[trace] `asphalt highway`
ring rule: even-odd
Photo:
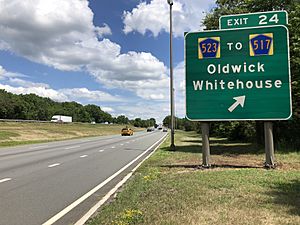
[[[96,192],[69,212],[64,215],[53,222],[50,219],[65,209],[77,200],[126,166],[140,155],[145,153],[136,163],[144,158],[160,142],[167,133],[159,131],[152,132],[140,132],[136,133],[132,136],[123,136],[119,135],[88,138],[39,144],[0,149],[0,225],[28,225],[53,224],[72,224],[78,220],[97,201],[116,184],[117,180],[126,175],[126,170],[117,177],[103,186]]]

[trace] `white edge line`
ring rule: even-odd
[[[102,149],[100,150],[98,151],[100,152],[104,152],[104,150]]]
[[[4,183],[4,182],[12,180],[12,178],[3,178],[5,179],[1,179],[0,182],[0,183]]]
[[[56,163],[54,164],[48,165],[48,169],[49,168],[55,167],[60,165],[60,163]]]
[[[80,158],[84,158],[88,156],[89,155],[81,155]]]
[[[87,220],[106,202],[120,187],[126,183],[126,182],[133,174],[142,164],[145,161],[152,156],[155,152],[160,146],[160,144],[146,157],[135,167],[111,190],[97,203],[79,220],[73,225],[84,225]],[[162,138],[166,138],[167,135],[166,135]],[[164,141],[160,142],[163,143],[163,142]],[[152,147],[151,145],[150,149]],[[160,140],[162,140],[161,138]]]
[[[62,217],[69,212],[78,205],[89,197],[105,185],[121,173],[135,162],[149,151],[154,146],[158,143],[164,138],[167,136],[164,136],[156,142],[145,151],[138,156],[133,160],[118,171],[101,183],[85,194],[81,197],[75,201],[58,213],[42,224],[43,225],[50,225],[54,223]]]

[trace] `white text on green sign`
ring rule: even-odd
[[[252,13],[245,14],[229,15],[221,16],[219,20],[219,25],[220,29],[230,29],[236,28],[257,27],[261,26],[280,25],[287,25],[288,23],[287,11],[270,11],[270,12],[266,12]]]
[[[287,39],[287,29],[282,26],[276,26],[272,27],[258,28],[235,30],[217,31],[189,33],[185,36],[186,80],[186,106],[187,118],[194,120],[228,120],[267,119],[286,119],[290,117],[291,113],[290,84],[289,65]]]

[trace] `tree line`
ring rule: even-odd
[[[50,121],[53,115],[60,115],[71,116],[74,122],[88,122],[105,123],[126,124],[130,124],[137,127],[144,127],[153,126],[157,123],[154,118],[143,120],[141,118],[137,118],[133,120],[128,119],[126,116],[122,115],[115,117],[108,113],[103,111],[100,107],[96,105],[90,104],[84,106],[76,102],[56,102],[48,98],[41,97],[35,94],[22,94],[18,95],[10,93],[4,90],[0,89],[0,119],[14,119],[31,120]]]

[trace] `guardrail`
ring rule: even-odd
[[[51,123],[51,121],[47,121],[33,120],[29,120],[15,119],[0,119],[0,122],[21,122],[36,123]]]

